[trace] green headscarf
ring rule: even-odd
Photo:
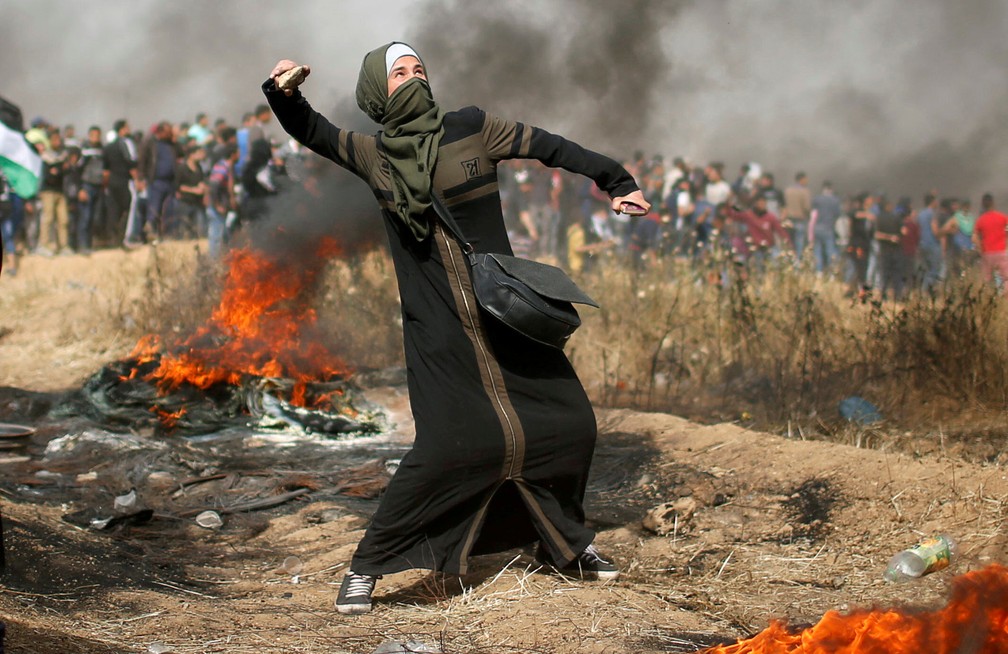
[[[393,42],[369,52],[363,61],[356,89],[356,96],[359,107],[370,117],[384,127],[380,137],[389,165],[396,213],[410,229],[417,240],[423,240],[428,235],[429,226],[422,216],[431,205],[431,176],[437,155],[439,142],[443,133],[443,112],[434,100],[428,83],[416,77],[403,84],[389,97],[387,91],[389,70],[394,62],[386,62],[386,52],[391,47],[404,45]]]

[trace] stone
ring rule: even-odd
[[[661,536],[665,536],[673,533],[684,534],[689,530],[690,523],[697,508],[697,502],[691,497],[684,497],[672,502],[666,502],[651,509],[642,520],[642,526],[647,530]]]

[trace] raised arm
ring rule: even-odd
[[[651,205],[644,198],[632,176],[616,161],[606,156],[582,147],[574,142],[536,127],[502,119],[491,114],[484,114],[483,139],[491,158],[495,161],[519,158],[529,158],[538,160],[547,166],[561,168],[587,177],[595,181],[596,185],[610,196],[613,210],[620,212],[622,204],[627,202],[639,205],[648,211]]]
[[[375,136],[362,135],[336,127],[312,107],[297,88],[282,90],[277,86],[277,79],[285,72],[298,65],[289,60],[281,60],[274,68],[269,78],[261,86],[271,108],[284,130],[296,140],[316,153],[333,161],[365,179],[369,177],[376,155]],[[306,68],[306,76],[310,69]]]

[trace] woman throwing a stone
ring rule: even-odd
[[[353,172],[369,185],[382,211],[400,293],[409,397],[417,431],[412,450],[404,457],[354,555],[335,604],[341,614],[370,611],[375,581],[383,575],[417,567],[464,575],[469,557],[538,543],[537,559],[583,578],[615,579],[620,571],[593,547],[594,532],[585,525],[583,497],[596,437],[595,413],[564,352],[534,342],[477,310],[467,262],[459,244],[440,223],[430,198],[436,193],[477,251],[511,254],[498,193],[497,162],[526,157],[587,176],[609,195],[617,212],[628,202],[649,207],[631,176],[618,162],[535,127],[506,120],[472,107],[445,113],[433,98],[424,63],[410,46],[393,42],[366,54],[355,93],[359,107],[383,128],[377,135],[351,132],[336,127],[311,107],[298,89],[277,87],[279,77],[298,66],[290,60],[279,61],[262,88],[282,127],[300,143]]]

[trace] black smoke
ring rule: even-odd
[[[508,3],[478,3],[430,2],[416,30],[414,44],[427,63],[436,95],[450,105],[476,104],[491,112],[585,140],[596,148],[622,155],[647,141],[648,126],[660,112],[669,87],[674,83],[689,85],[689,79],[678,77],[663,53],[663,34],[686,3],[679,0],[627,0],[617,3],[598,0],[564,1],[554,13],[537,6]]]
[[[816,182],[830,177],[843,192],[866,190],[916,194],[932,187],[947,195],[974,196],[989,189],[1004,194],[1008,172],[1008,89],[1003,82],[1008,55],[1008,4],[1000,0],[967,0],[963,2],[880,0],[773,0],[706,0],[614,2],[569,0],[544,6],[504,3],[430,2],[414,38],[431,69],[435,91],[455,104],[478,103],[488,110],[563,133],[597,149],[624,156],[637,149],[668,156],[683,155],[697,163],[717,159],[736,164],[756,159],[786,182],[799,170],[807,170]]]
[[[262,99],[257,87],[278,58],[292,58],[314,66],[304,91],[318,107],[334,107],[350,97],[363,53],[395,38],[416,44],[429,66],[436,96],[449,107],[474,104],[507,117],[536,124],[618,157],[637,151],[686,156],[698,164],[714,158],[734,165],[756,159],[785,182],[800,168],[809,172],[814,184],[829,176],[844,193],[868,189],[900,194],[936,188],[943,194],[973,196],[989,189],[1004,197],[1008,166],[1008,86],[1004,83],[1008,49],[1008,4],[1001,0],[763,0],[570,0],[481,3],[446,0],[367,2],[304,0],[281,3],[223,0],[213,2],[6,0],[0,4],[0,64],[4,96],[22,107],[27,119],[40,114],[56,123],[109,124],[124,115],[140,128],[161,119],[190,120],[200,110],[233,122]]]

